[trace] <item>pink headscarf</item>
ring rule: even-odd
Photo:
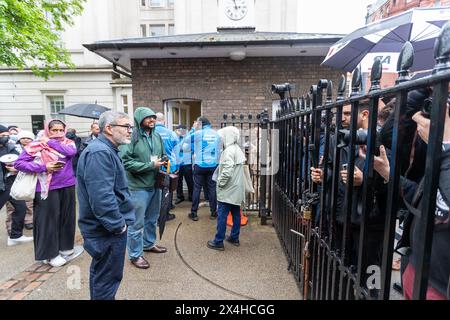
[[[46,143],[41,141],[36,141],[29,144],[23,148],[27,153],[35,158],[35,162],[46,165],[47,163],[57,161],[64,156],[52,148]],[[58,141],[62,144],[75,146],[73,141],[65,137],[67,131],[67,127],[65,123],[61,120],[57,119],[49,119],[45,124],[45,131],[43,136]],[[44,201],[47,198],[50,184],[52,177],[52,173],[45,172],[38,175],[41,187],[41,197]],[[54,121],[58,124],[62,124],[64,128],[64,133],[55,135],[51,135],[49,125]]]

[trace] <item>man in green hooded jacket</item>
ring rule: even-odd
[[[129,187],[133,203],[135,207],[136,215],[135,223],[128,228],[127,248],[129,258],[132,264],[138,268],[142,269],[146,269],[151,266],[143,256],[143,251],[147,251],[157,253],[163,253],[168,250],[161,246],[156,245],[156,232],[161,200],[161,190],[155,188],[155,183],[157,174],[161,166],[166,164],[160,160],[165,154],[163,142],[159,134],[155,133],[156,114],[152,109],[144,107],[138,107],[134,113],[134,121],[135,127],[130,144],[122,146],[120,150],[120,155],[123,161],[129,183]]]

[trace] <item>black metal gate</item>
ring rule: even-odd
[[[333,100],[333,85],[331,81],[321,79],[304,97],[294,98],[290,95],[290,84],[274,85],[271,90],[280,95],[281,103],[275,121],[260,121],[260,130],[266,129],[269,149],[276,145],[280,147],[278,165],[274,176],[260,173],[260,210],[271,212],[273,223],[283,244],[290,263],[290,267],[299,283],[305,299],[329,300],[334,299],[390,299],[391,271],[397,214],[403,201],[400,192],[401,179],[408,165],[404,160],[404,146],[410,137],[406,136],[406,120],[412,117],[407,111],[409,93],[420,88],[431,88],[430,111],[431,124],[427,149],[421,215],[418,219],[419,227],[419,241],[413,299],[424,299],[426,295],[440,165],[440,160],[444,122],[447,110],[448,85],[450,78],[450,28],[448,23],[443,29],[436,46],[435,57],[437,62],[432,75],[411,81],[408,72],[414,58],[411,45],[406,43],[400,55],[398,65],[399,76],[395,86],[385,89],[380,88],[382,68],[381,61],[375,61],[371,75],[371,88],[367,94],[360,93],[361,75],[357,68],[352,75],[352,89],[349,97],[345,97],[346,77],[342,77],[337,89],[337,97]],[[374,169],[374,156],[379,153],[377,121],[379,99],[395,96],[390,152],[390,170],[388,183]],[[365,141],[361,142],[358,127],[358,110],[362,109],[363,105],[367,105],[369,115]],[[353,179],[348,179],[344,189],[341,181],[346,172],[348,177],[353,177],[359,170],[363,173],[362,185],[356,186]],[[343,109],[350,105],[351,119],[347,133],[342,129]],[[361,169],[355,169],[355,164],[361,160],[358,150],[361,144],[365,145],[366,158]],[[310,171],[311,167],[322,169],[321,183],[313,183]],[[376,229],[374,221],[379,218],[381,228]],[[340,163],[345,154],[347,163]],[[269,156],[274,160],[274,154],[270,151]],[[259,150],[260,156],[265,153]]]

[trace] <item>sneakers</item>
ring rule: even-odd
[[[60,255],[59,255],[54,258],[49,260],[46,260],[42,261],[43,263],[51,265],[53,267],[60,267],[64,265],[67,261]]]
[[[12,238],[8,237],[7,244],[8,246],[12,246],[21,244],[34,241],[33,240],[33,237],[29,237],[22,235],[21,237],[14,239],[10,239]]]
[[[199,208],[205,207],[209,207],[209,201],[204,201],[199,203]]]
[[[239,240],[232,239],[232,238],[228,236],[225,240],[230,243],[236,246],[240,246],[240,244]]]
[[[74,253],[74,249],[69,250],[59,251],[60,255],[64,257],[65,256],[69,256],[73,254]]]
[[[175,201],[175,205],[177,205],[186,200],[183,198],[183,199],[180,198]]]
[[[28,223],[30,224],[25,224],[24,227],[26,230],[32,230],[33,228],[33,223]]]
[[[218,215],[217,212],[213,212],[215,213],[211,213],[210,218],[211,220],[215,220],[216,219]]]
[[[188,216],[191,220],[196,221],[198,221],[199,217],[198,219],[197,213],[192,212],[188,214]]]
[[[218,244],[213,241],[214,240],[209,240],[207,243],[207,247],[211,249],[222,251],[224,251],[224,246],[222,242],[222,244]]]

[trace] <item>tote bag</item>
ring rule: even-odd
[[[34,199],[36,190],[37,180],[37,174],[31,173],[19,172],[16,177],[14,182],[11,188],[10,196],[16,200],[22,200],[29,201]]]
[[[243,165],[244,180],[245,192],[248,193],[253,193],[255,192],[249,170],[249,166],[247,165]]]

